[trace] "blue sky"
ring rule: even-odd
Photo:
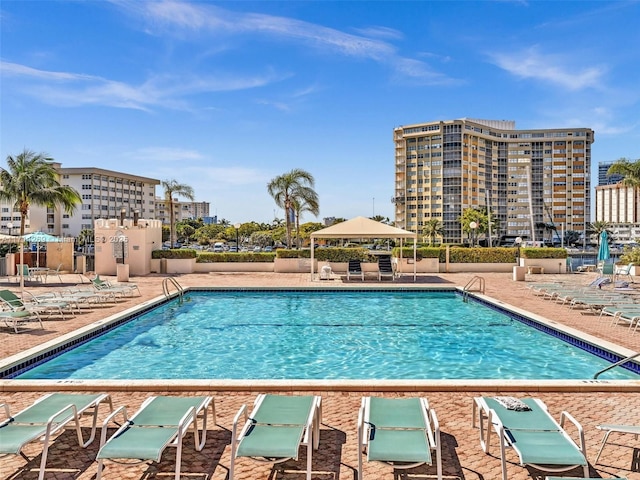
[[[395,2],[267,1],[30,1],[4,0],[0,5],[1,36],[0,153],[3,159],[26,148],[49,154],[66,167],[94,166],[160,179],[174,179],[192,186],[198,200],[211,202],[211,213],[232,222],[284,218],[265,189],[269,180],[296,167],[314,174],[323,217],[393,216],[393,128],[399,125],[462,117],[515,120],[517,128],[594,128],[593,172],[598,162],[640,157],[640,7],[639,1],[468,1]],[[307,214],[303,221],[316,220]]]

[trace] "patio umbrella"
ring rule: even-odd
[[[597,261],[599,262],[608,260],[610,257],[610,253],[608,241],[608,234],[606,230],[603,230],[600,235],[600,244],[598,252]]]
[[[39,231],[37,231],[24,235],[24,241],[31,243],[36,243],[37,247],[36,248],[37,253],[36,266],[39,267],[39,250],[40,243],[45,243],[62,242],[61,238]]]

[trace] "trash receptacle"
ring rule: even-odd
[[[162,273],[166,274],[167,272],[167,259],[165,258],[161,258],[160,261],[160,273]]]
[[[516,281],[525,281],[526,267],[517,266],[513,266],[513,280]]]

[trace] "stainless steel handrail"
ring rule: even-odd
[[[162,285],[163,287],[163,292],[166,298],[170,297],[169,286],[169,281],[177,288],[179,299],[179,303],[183,303],[184,289],[173,277],[166,277],[163,281]]]
[[[599,371],[594,375],[593,379],[598,379],[599,376],[603,373],[616,367],[628,362],[629,361],[635,358],[640,356],[640,352],[638,352],[617,362]]]
[[[477,282],[479,283],[479,290],[483,295],[485,292],[485,280],[483,277],[479,276],[474,276],[465,286],[463,289],[463,299],[466,300],[468,296],[468,293],[473,285]]]

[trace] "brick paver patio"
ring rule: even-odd
[[[444,473],[446,479],[492,480],[500,478],[499,451],[494,447],[489,456],[480,449],[478,430],[471,426],[472,397],[485,394],[494,395],[495,391],[468,388],[457,391],[381,392],[372,387],[372,393],[328,388],[315,392],[285,392],[322,395],[323,415],[320,447],[313,460],[314,479],[355,479],[357,468],[357,412],[363,395],[426,396],[438,415],[442,432]],[[204,450],[196,453],[192,441],[186,443],[183,453],[182,479],[225,479],[228,473],[232,419],[242,403],[250,404],[261,391],[248,386],[242,392],[229,390],[170,392],[163,388],[128,391],[118,388],[109,390],[116,406],[125,405],[130,413],[134,412],[144,399],[153,394],[211,395],[215,397],[218,424],[211,429]],[[593,463],[603,434],[595,426],[602,423],[620,423],[640,425],[640,382],[637,391],[543,391],[533,388],[507,393],[516,396],[535,396],[546,402],[556,419],[562,410],[568,410],[584,427],[588,459]],[[522,282],[514,282],[509,273],[482,274],[486,281],[486,295],[635,351],[640,350],[640,332],[632,336],[624,326],[610,326],[608,321],[529,295]],[[116,305],[89,310],[66,320],[44,320],[45,330],[33,329],[16,335],[5,329],[0,330],[0,357],[6,357],[55,338],[60,335],[162,294],[162,275],[131,278],[141,287],[142,296],[120,302]],[[176,279],[185,287],[203,286],[256,287],[271,286],[295,287],[308,286],[343,288],[357,283],[346,284],[340,279],[327,282],[310,282],[309,275],[287,274],[183,274]],[[97,440],[87,449],[78,448],[73,431],[65,431],[54,441],[49,453],[47,479],[95,479]],[[640,480],[640,441],[630,435],[611,437],[612,444],[606,448],[598,464],[590,466],[592,478],[622,476],[634,480]],[[124,466],[108,463],[103,479],[173,478],[175,450],[168,449],[159,465]],[[283,469],[274,470],[270,465],[239,459],[236,475],[237,479],[304,478],[304,452],[300,459],[282,464]],[[35,444],[26,449],[30,462],[18,457],[0,459],[0,479],[36,479],[42,446]],[[44,391],[13,391],[10,381],[0,381],[0,403],[8,403],[14,412],[30,404],[42,395]],[[444,284],[465,286],[474,274],[420,275],[418,285]],[[539,471],[518,466],[515,453],[508,451],[508,478],[515,480],[544,479]],[[587,284],[594,274],[574,275],[527,275],[528,282],[561,280],[577,284]],[[377,464],[365,464],[365,479],[393,478],[392,468]],[[435,478],[435,468],[420,467],[411,471],[418,478]],[[56,278],[47,285],[26,287],[35,293],[61,287]],[[62,275],[64,284],[75,285],[79,280],[78,275]],[[582,473],[579,469],[559,475],[577,477]],[[0,287],[16,291],[15,284],[0,283]],[[412,282],[402,280],[402,286],[412,286]],[[379,286],[378,282],[368,281],[366,285]]]

